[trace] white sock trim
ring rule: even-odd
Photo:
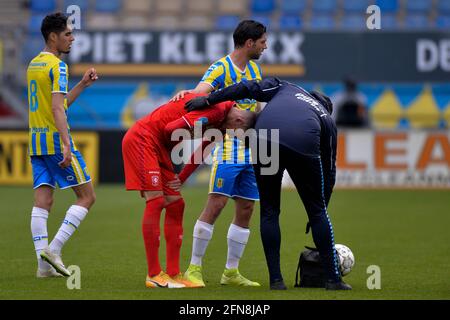
[[[34,218],[39,218],[48,219],[49,213],[46,209],[41,208],[37,207],[33,207],[32,209],[31,216]]]
[[[229,230],[228,231],[227,238],[236,242],[246,245],[248,241],[250,233],[250,230],[247,228],[243,228],[238,226],[234,224],[230,224]]]
[[[193,232],[193,236],[194,238],[198,238],[204,240],[210,240],[212,237],[214,227],[215,226],[208,223],[198,220],[197,220],[196,224],[195,224]]]
[[[88,209],[84,207],[76,205],[73,205],[68,209],[67,214],[70,214],[76,217],[79,221],[80,222],[85,218],[88,212]]]

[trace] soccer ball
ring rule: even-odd
[[[335,248],[338,254],[340,270],[342,276],[345,276],[350,273],[355,263],[355,259],[353,254],[351,250],[346,246],[341,244],[337,244],[336,243]]]

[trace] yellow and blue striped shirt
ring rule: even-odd
[[[32,60],[29,65],[27,71],[28,96],[29,108],[29,155],[48,155],[62,153],[62,141],[59,133],[56,127],[52,111],[52,93],[62,93],[66,95],[68,92],[68,66],[52,53],[46,52],[42,52]],[[71,148],[73,151],[77,149],[69,133]],[[67,117],[67,99],[64,97],[64,107]]]
[[[247,63],[245,70],[241,70],[232,62],[231,58],[228,54],[211,65],[202,78],[201,81],[210,85],[216,90],[224,88],[242,81],[253,80],[262,80],[262,72],[260,66],[255,62],[251,60]],[[213,162],[219,162],[242,163],[250,163],[250,149],[245,147],[244,142],[236,138],[235,139],[231,139],[226,135],[224,143],[216,147],[213,152]],[[236,102],[238,107],[244,110],[255,111],[257,105],[257,101],[253,99],[243,99]]]

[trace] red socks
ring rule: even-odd
[[[164,208],[164,197],[161,196],[147,201],[142,222],[142,230],[146,253],[149,276],[154,276],[158,274],[162,271],[159,260],[160,232],[160,221],[161,213]],[[185,204],[182,198],[166,206],[166,212],[164,228],[164,232],[166,243],[166,247],[167,275],[174,276],[180,273],[179,262],[180,251],[182,242],[183,230],[182,224],[184,208]]]
[[[183,228],[182,223],[185,204],[182,198],[170,204],[166,207],[166,214],[165,218],[164,231],[166,243],[167,273],[170,276],[174,276],[180,273],[179,263],[180,251],[182,243],[183,232]]]
[[[163,196],[155,198],[146,201],[146,206],[142,222],[142,230],[144,241],[146,253],[148,269],[148,276],[155,276],[161,272],[158,253],[160,244],[160,219],[161,213],[164,207],[164,197]]]

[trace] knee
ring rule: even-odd
[[[240,213],[245,216],[251,216],[254,208],[254,202],[250,201],[244,202],[246,203],[241,204],[240,209]]]
[[[227,199],[216,198],[212,200],[208,203],[208,205],[206,211],[209,215],[211,215],[215,217],[218,217],[225,206],[227,202]]]
[[[94,191],[92,191],[82,196],[79,200],[82,202],[83,206],[87,208],[88,210],[91,206],[92,207],[96,200],[96,195]]]
[[[44,197],[36,198],[35,201],[34,206],[40,208],[50,211],[51,208],[53,204],[53,197],[49,196],[50,197]]]

